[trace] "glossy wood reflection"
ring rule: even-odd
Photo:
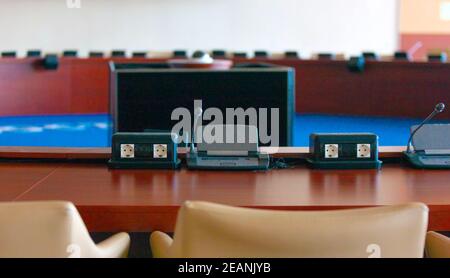
[[[450,230],[450,171],[415,170],[400,164],[385,164],[382,170],[312,170],[304,166],[291,169],[256,172],[190,171],[184,169],[179,171],[161,170],[108,170],[104,164],[62,164],[36,186],[20,196],[19,200],[67,200],[75,202],[91,231],[146,231],[157,229],[173,231],[177,210],[185,200],[201,200],[240,206],[271,209],[306,210],[317,209],[336,209],[386,205],[410,202],[425,202],[430,208],[430,229],[439,230]]]
[[[5,163],[0,163],[0,201],[12,201],[19,197],[22,194],[27,191],[47,177],[57,168],[57,165],[31,163],[27,164],[11,163],[3,164]]]

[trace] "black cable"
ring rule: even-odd
[[[291,169],[298,165],[305,163],[303,159],[295,158],[277,158],[271,157],[270,160],[270,164],[269,169]]]

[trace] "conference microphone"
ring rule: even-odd
[[[197,107],[194,112],[194,124],[193,126],[191,139],[190,152],[193,153],[195,152],[194,145],[195,140],[196,138],[196,134],[198,122],[199,119],[201,118],[203,111],[201,107]]]
[[[411,153],[411,149],[412,141],[414,136],[417,132],[419,130],[427,123],[437,115],[445,110],[445,105],[444,103],[440,103],[436,105],[434,111],[417,127],[411,134],[408,141],[406,154],[407,153]]]

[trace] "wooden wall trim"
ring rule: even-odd
[[[69,148],[35,147],[0,147],[0,158],[7,159],[105,159],[109,159],[111,156],[111,148]],[[309,154],[309,147],[281,147],[277,148],[269,147],[262,147],[261,151],[266,152],[276,157],[293,158],[306,158]],[[380,158],[400,158],[405,150],[405,147],[398,147],[387,146],[383,147],[379,147],[379,154]],[[179,148],[178,153],[183,157],[186,153],[186,148]]]

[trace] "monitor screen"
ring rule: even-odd
[[[114,119],[114,132],[140,132],[152,130],[165,131],[176,130],[181,140],[190,142],[190,135],[194,121],[196,108],[200,105],[202,113],[198,122],[203,126],[210,124],[238,124],[257,125],[260,146],[291,146],[294,111],[294,71],[289,68],[279,68],[264,68],[217,70],[179,69],[113,69],[112,73],[111,108]],[[183,125],[181,121],[189,122],[191,126]],[[234,119],[234,123],[229,122]]]

